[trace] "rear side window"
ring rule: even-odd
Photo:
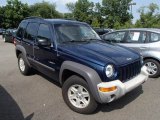
[[[127,42],[132,43],[144,43],[147,39],[147,32],[143,31],[131,31],[128,33]]]
[[[155,33],[151,33],[151,37],[150,42],[155,42],[160,41],[160,34]]]
[[[16,37],[22,38],[25,31],[26,25],[27,27],[27,22],[22,22],[19,26],[18,30],[16,35],[18,36]]]
[[[50,41],[51,37],[51,34],[49,28],[49,26],[45,24],[40,24],[38,34],[39,39],[40,38],[49,39]]]
[[[29,23],[26,30],[24,37],[26,40],[34,41],[37,34],[38,28],[39,27],[38,23]]]

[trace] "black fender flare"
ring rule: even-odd
[[[71,61],[64,61],[62,64],[60,71],[59,78],[61,84],[63,83],[62,79],[63,71],[65,70],[69,70],[74,72],[78,74],[84,78],[88,84],[90,90],[93,96],[97,102],[102,103],[102,102],[99,95],[97,85],[102,82],[97,72],[93,69],[87,66]]]
[[[26,55],[26,51],[24,47],[20,45],[16,45],[16,54],[18,50],[19,51],[24,55],[24,58],[28,65],[31,67],[31,66],[28,60]],[[18,56],[17,55],[17,57],[18,57]]]

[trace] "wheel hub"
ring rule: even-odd
[[[151,62],[147,62],[145,65],[147,68],[147,72],[148,70],[149,75],[155,75],[157,73],[158,69],[157,65],[155,63]]]
[[[90,102],[90,97],[89,93],[83,86],[79,85],[74,85],[70,87],[68,91],[68,96],[69,100],[73,106],[77,107],[78,108],[84,108],[88,106]]]
[[[23,73],[25,69],[25,67],[24,60],[21,58],[20,57],[19,62],[20,69]]]

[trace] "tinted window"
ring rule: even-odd
[[[153,42],[159,41],[160,39],[160,34],[155,33],[151,33],[151,37],[150,41]]]
[[[30,40],[34,40],[37,34],[38,28],[39,25],[36,23],[29,23],[26,30],[24,37],[25,39]]]
[[[146,41],[147,37],[147,32],[133,31],[131,31],[128,33],[127,40],[126,42],[133,43],[144,43]]]
[[[106,35],[105,35],[104,39],[109,41],[119,43],[123,41],[125,34],[124,30],[123,32],[117,32]]]
[[[27,27],[27,22],[22,22],[19,26],[17,33],[17,37],[18,37],[22,38],[25,31],[26,25]]]
[[[38,35],[39,38],[45,38],[46,40],[46,38],[50,40],[51,38],[51,34],[49,28],[49,26],[44,24],[41,24],[39,28]]]

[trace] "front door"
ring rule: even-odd
[[[148,32],[144,31],[132,31],[132,30],[128,32],[128,34],[124,40],[124,43],[120,44],[123,45],[127,47],[131,48],[139,52],[140,53],[142,53],[142,51],[148,49],[148,45],[146,43],[148,40]]]
[[[46,39],[50,40],[51,44],[51,46],[43,47],[38,45],[37,40],[36,41],[35,40],[34,51],[34,56],[35,56],[34,60],[36,61],[36,65],[37,69],[43,73],[47,74],[47,75],[52,77],[53,79],[58,80],[58,74],[57,69],[58,69],[56,64],[57,58],[57,51],[55,50],[55,46],[54,46],[52,37],[51,30],[50,26],[46,24],[40,24],[37,36],[37,39],[39,38]]]

